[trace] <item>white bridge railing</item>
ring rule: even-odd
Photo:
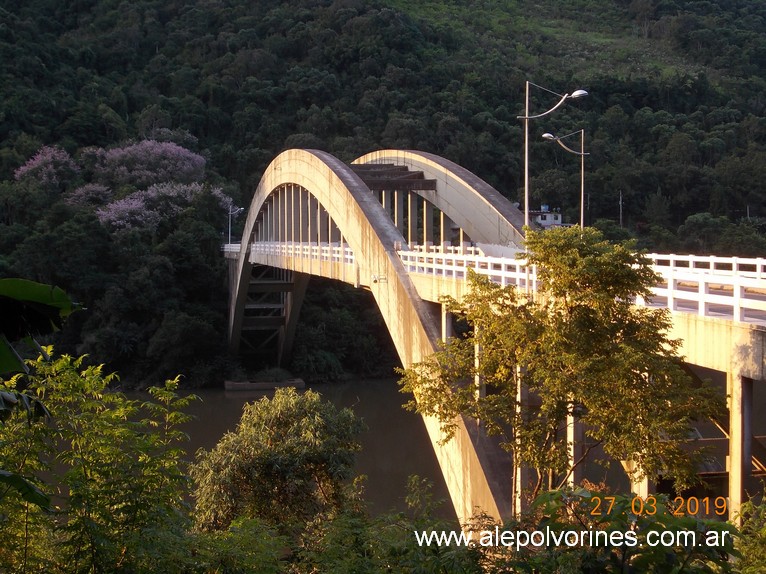
[[[662,254],[647,254],[653,268],[663,280],[652,289],[654,294],[650,300],[636,302],[647,306],[668,308],[677,311],[766,325],[766,259]],[[465,280],[469,268],[503,286],[513,285],[525,289],[528,280],[532,290],[536,289],[537,279],[535,266],[527,267],[522,259],[488,256],[480,249],[474,247],[426,246],[415,245],[396,250],[408,272],[436,276],[450,280]],[[251,246],[251,252],[353,264],[355,260],[353,253],[347,245],[258,242]],[[239,253],[239,244],[224,245],[224,252],[230,254]]]
[[[672,310],[731,319],[736,321],[766,324],[766,259],[686,255],[648,254],[652,267],[661,277],[662,281],[652,289],[654,296],[649,300],[636,303],[654,307],[666,307]],[[537,281],[536,269],[533,265],[528,269],[523,260],[506,257],[496,257],[459,253],[459,247],[445,252],[440,247],[414,246],[409,250],[397,251],[409,272],[439,276],[456,280],[465,280],[469,268],[503,286],[512,285],[525,289],[528,280],[531,288],[535,290]]]
[[[347,245],[333,244],[265,242],[256,242],[251,245],[250,253],[288,257],[296,257],[324,261],[341,262],[347,264],[352,264],[356,261],[353,252]],[[240,244],[224,244],[222,248],[224,253],[230,255],[240,253]]]

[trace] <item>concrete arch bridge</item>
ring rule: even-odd
[[[314,150],[287,150],[275,158],[265,172],[250,203],[241,242],[223,247],[230,264],[229,350],[270,348],[280,362],[290,354],[301,303],[311,276],[331,278],[369,289],[380,309],[402,363],[407,367],[436,351],[439,341],[449,336],[451,321],[438,302],[443,294],[459,297],[466,288],[466,268],[470,267],[500,283],[535,288],[535,272],[514,257],[523,244],[523,214],[489,184],[449,160],[423,152],[395,150],[372,152],[347,165],[326,152]],[[753,474],[766,471],[766,451],[752,433],[753,382],[766,380],[766,260],[665,255],[652,255],[656,269],[666,281],[657,287],[653,299],[639,304],[669,306],[675,325],[671,336],[685,340],[683,351],[687,362],[726,373],[730,402],[730,418],[720,426],[728,441],[728,472],[731,508],[737,509]],[[454,439],[441,446],[438,421],[423,417],[459,519],[469,518],[478,508],[499,519],[511,515],[510,462],[474,425],[461,424]]]

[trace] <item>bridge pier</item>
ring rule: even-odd
[[[727,373],[727,390],[729,406],[729,451],[727,468],[729,475],[729,497],[730,519],[739,521],[736,515],[740,511],[742,503],[747,500],[747,492],[752,474],[752,443],[753,439],[752,424],[753,398],[753,380],[735,373]]]
[[[572,470],[567,478],[567,483],[571,488],[580,484],[584,477],[584,464],[577,464],[583,458],[585,438],[584,425],[580,422],[578,418],[568,414],[566,425],[566,429],[568,448],[569,466]]]
[[[412,192],[407,195],[407,240],[410,245],[418,242],[417,232],[418,228],[418,196]]]
[[[433,217],[434,213],[432,204],[424,199],[423,202],[423,244],[425,245],[432,244],[434,240]]]
[[[441,340],[446,343],[448,339],[454,336],[452,320],[453,320],[452,314],[447,309],[446,304],[442,303],[441,306]]]
[[[753,437],[752,420],[754,383],[764,384],[766,380],[766,329],[756,325],[674,311],[670,337],[683,341],[679,351],[686,363],[725,373],[729,411],[728,428],[722,429],[728,436],[728,453],[726,469],[729,477],[729,519],[735,522],[741,510],[741,504],[747,500],[748,490],[753,488],[753,468],[755,463],[762,469],[766,463],[766,450]]]
[[[286,293],[284,306],[285,324],[281,332],[280,340],[278,344],[278,353],[277,362],[278,366],[283,366],[287,364],[292,356],[292,354],[297,326],[301,308],[305,297],[310,278],[308,274],[297,272],[292,272],[293,280],[293,287],[291,291]]]

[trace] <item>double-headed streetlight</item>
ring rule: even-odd
[[[565,94],[560,94],[526,80],[525,97],[525,114],[516,118],[524,120],[525,141],[524,176],[524,223],[525,227],[529,227],[529,120],[533,119],[537,119],[548,115],[564,104],[566,100],[580,98],[588,95],[588,92],[582,89],[575,90],[574,92]],[[530,115],[530,111],[529,107],[530,101],[530,86],[536,87],[561,98],[552,108],[540,114]]]
[[[572,133],[559,137],[549,133],[544,133],[541,137],[547,140],[556,142],[564,149],[570,153],[580,156],[581,160],[581,192],[580,225],[582,230],[584,227],[584,211],[585,187],[584,183],[585,163],[585,156],[590,154],[585,152],[585,140],[584,129],[582,129]],[[578,134],[579,133],[581,137],[581,146],[580,151],[570,148],[561,140]]]
[[[241,207],[235,207],[234,205],[230,205],[228,212],[228,243],[231,244],[231,237],[232,217],[237,215],[245,209]]]
[[[529,226],[529,120],[541,118],[550,114],[561,106],[569,99],[577,99],[588,95],[587,91],[580,89],[568,94],[560,94],[526,80],[525,93],[525,112],[523,116],[516,116],[524,121],[524,215],[525,237]],[[542,113],[530,115],[530,89],[531,85],[561,98],[553,107]],[[512,506],[516,515],[520,515],[522,503],[521,486],[525,481],[525,471],[522,464],[519,464],[518,458],[514,456],[514,477],[512,489]],[[519,378],[517,388],[517,409],[521,409],[521,404],[525,401],[526,389]],[[529,266],[525,264],[526,270],[526,279],[525,286],[528,296],[530,292],[530,274]]]

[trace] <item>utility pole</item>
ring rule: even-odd
[[[622,229],[623,225],[623,205],[622,190],[620,190],[619,193],[619,220],[620,226]]]

